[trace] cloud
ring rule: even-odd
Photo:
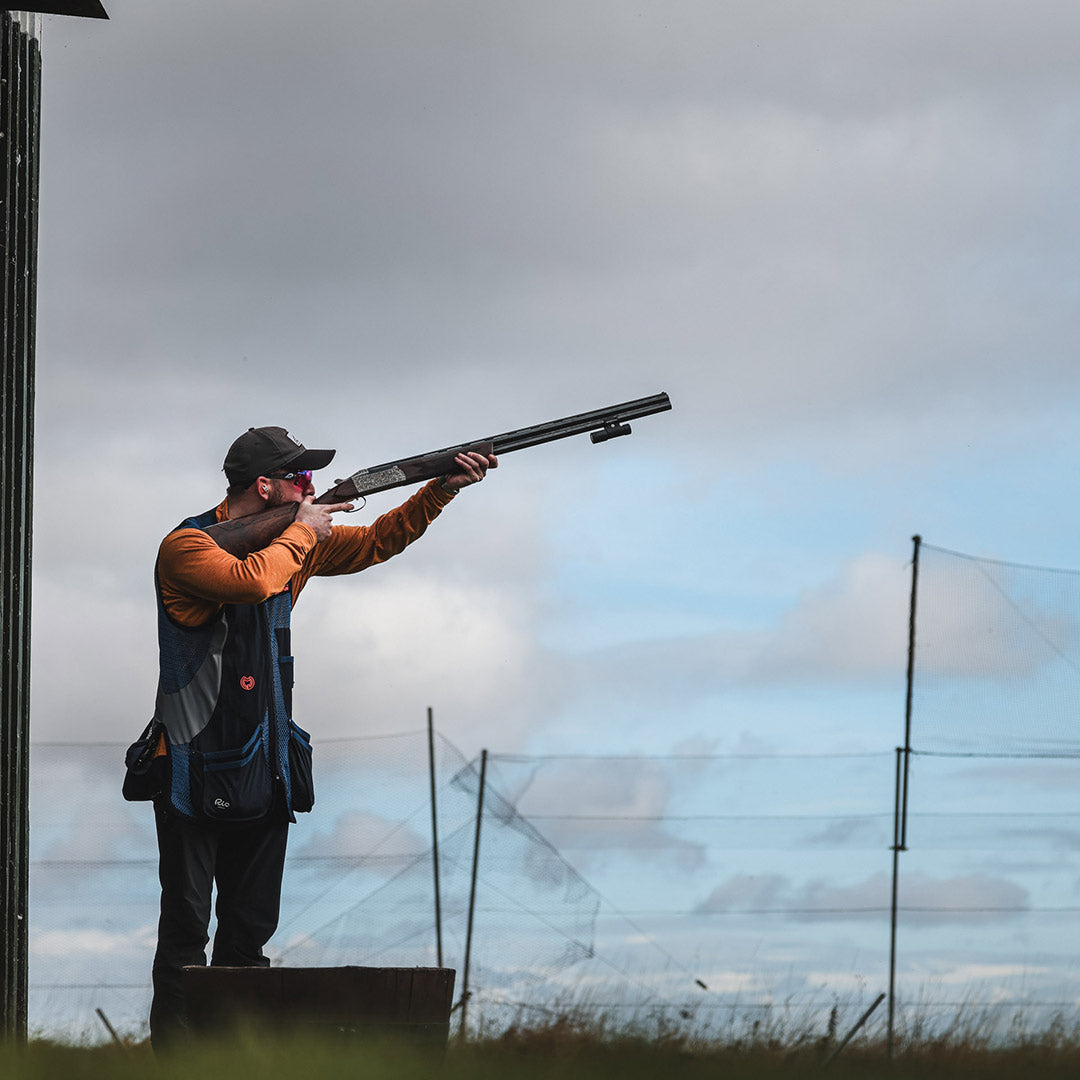
[[[1048,2],[1040,20],[1020,19],[1002,5],[973,21],[923,4],[900,15],[829,4],[796,14],[770,2],[737,12],[694,1],[632,12],[617,4],[492,10],[469,2],[414,7],[322,1],[312,12],[333,34],[300,33],[288,4],[267,3],[256,26],[237,8],[154,9],[122,2],[107,29],[53,19],[42,194],[35,597],[35,709],[43,736],[78,727],[125,738],[149,708],[154,685],[150,569],[159,538],[181,516],[218,500],[222,451],[248,424],[285,422],[312,440],[326,432],[356,466],[520,424],[668,387],[677,409],[646,453],[662,474],[710,477],[719,461],[741,471],[764,459],[819,458],[848,471],[964,443],[1063,400],[1079,375],[1067,349],[1074,306],[1056,292],[1069,277],[1073,188],[1052,102],[1072,100],[1066,49],[1075,14]],[[903,567],[873,553],[847,564],[833,584],[797,599],[780,627],[641,644],[578,667],[537,646],[536,623],[556,559],[541,530],[563,486],[595,484],[600,460],[565,447],[507,467],[491,506],[451,512],[472,524],[407,555],[419,576],[360,594],[377,618],[371,633],[331,601],[303,600],[318,627],[298,639],[350,674],[348,694],[320,690],[311,705],[334,726],[360,701],[378,725],[441,700],[460,703],[453,734],[518,742],[603,673],[616,695],[622,679],[645,701],[733,683],[882,678],[903,650]],[[697,492],[649,487],[662,521],[690,514]],[[66,685],[110,688],[78,706]],[[459,561],[470,568],[448,584],[418,574],[443,575]],[[301,88],[279,77],[282,66],[309,72]]]
[[[835,579],[823,587],[805,592],[794,609],[787,613],[760,652],[753,667],[759,678],[859,678],[887,675],[903,670],[907,637],[906,616],[911,581],[901,560],[870,552],[844,563]]]
[[[118,957],[135,953],[142,953],[155,938],[156,928],[152,923],[134,930],[112,931],[96,928],[31,931],[29,945],[30,955],[35,958],[49,959],[103,957]]]
[[[561,692],[538,678],[537,648],[528,626],[528,598],[514,589],[499,589],[481,583],[453,581],[453,575],[437,576],[422,568],[419,574],[403,564],[389,571],[377,567],[353,581],[336,581],[328,588],[316,582],[301,599],[294,624],[304,667],[295,702],[298,717],[310,717],[310,726],[325,736],[403,729],[420,724],[428,706],[436,707],[441,732],[472,747],[496,738],[501,747],[514,748]]]
[[[1002,412],[1074,379],[1048,263],[1067,265],[1071,176],[1049,103],[1072,95],[1064,50],[1075,15],[1048,3],[1040,32],[1002,8],[972,20],[924,7],[903,17],[830,5],[797,14],[769,2],[739,13],[693,2],[631,12],[617,4],[492,11],[469,2],[404,10],[388,4],[321,3],[315,10],[331,36],[298,34],[287,4],[267,4],[256,29],[243,14],[199,5],[177,13],[123,6],[104,37],[57,23],[64,62],[51,70],[49,144],[80,164],[80,185],[66,184],[66,171],[44,172],[42,334],[49,357],[77,382],[181,370],[213,392],[272,401],[253,374],[284,376],[305,356],[330,385],[342,386],[362,356],[365,403],[400,402],[402,364],[440,403],[467,409],[465,389],[484,381],[486,399],[504,404],[525,385],[539,402],[566,386],[597,387],[616,370],[629,381],[673,379],[699,444],[766,448],[778,430],[828,439],[838,426],[879,443],[882,417],[910,425],[957,402]],[[979,417],[953,413],[953,432],[924,428],[938,440],[977,426]],[[300,91],[276,75],[286,63],[313,73]],[[86,367],[87,328],[104,362]],[[212,40],[194,30],[214,21]],[[932,374],[933,401],[920,389]]]
[[[748,910],[781,912],[798,921],[878,921],[889,916],[891,901],[891,876],[878,872],[861,881],[847,885],[816,879],[797,885],[784,874],[734,875],[715,887],[696,910],[703,914]],[[899,900],[901,919],[907,925],[989,925],[1016,920],[1029,908],[1028,890],[1006,879],[981,873],[938,878],[919,872],[901,874]]]
[[[918,669],[931,677],[979,677],[1003,680],[1034,677],[1038,672],[1063,660],[1075,668],[1080,657],[1077,651],[1080,634],[1071,577],[1012,568],[986,560],[960,558],[930,548],[921,560],[916,640]]]
[[[631,696],[670,700],[705,696],[738,687],[842,685],[848,688],[888,684],[901,689],[907,660],[911,581],[911,564],[893,555],[869,551],[844,561],[823,585],[803,591],[770,626],[715,630],[703,634],[634,641],[596,650],[567,664],[580,686],[597,678]],[[1067,600],[1044,598],[1044,602],[996,586],[960,559],[944,565],[940,560],[920,575],[917,623],[917,676],[926,683],[944,678],[1011,682],[1019,689],[1073,653],[1080,628]]]
[[[714,888],[697,909],[699,913],[734,910],[738,908],[753,909],[775,909],[781,902],[783,896],[790,890],[790,881],[782,874],[751,875],[736,874]]]
[[[898,558],[869,553],[845,562],[826,586],[804,592],[790,609],[766,628],[724,629],[693,636],[664,637],[658,640],[635,641],[566,660],[579,686],[598,680],[614,688],[615,693],[667,702],[714,694],[736,687],[749,687],[896,682],[903,678],[906,651],[907,595],[910,589],[910,575]]]
[[[901,874],[899,900],[902,921],[914,925],[993,924],[1015,920],[1029,907],[1028,891],[1010,880],[980,873],[938,878],[919,872]],[[811,882],[802,890],[801,901],[809,908],[831,909],[887,906],[888,889],[891,885],[889,876],[881,872],[851,887],[829,885],[823,882]]]
[[[864,819],[852,818],[829,824],[806,836],[799,842],[808,846],[819,846],[823,848],[865,847],[884,848],[891,838],[887,832],[887,826],[880,822],[868,821]]]
[[[399,821],[364,812],[351,811],[339,814],[328,828],[305,833],[305,841],[291,853],[290,857],[303,862],[314,860],[342,863],[354,862],[365,865],[400,867],[403,862],[423,854],[430,849],[430,840]]]
[[[1020,981],[1025,985],[1021,993],[1031,993],[1032,987],[1028,980],[1033,978],[1038,981],[1051,970],[1045,966],[1014,962],[997,963],[980,961],[959,962],[940,961],[922,965],[932,970],[933,982],[952,987],[965,987],[970,993],[974,984],[981,982],[992,982],[989,994],[990,1000],[1015,999],[1018,990],[1008,985],[1010,981]]]
[[[33,654],[31,712],[32,735],[35,740],[71,739],[80,742],[123,741],[126,745],[138,737],[153,711],[157,663],[152,584],[140,602],[112,591],[100,576],[56,582],[39,575],[34,583],[35,601],[32,647]],[[74,611],[84,613],[88,618],[71,618]]]
[[[495,782],[517,809],[559,850],[569,852],[571,858],[584,864],[609,860],[613,854],[672,866],[689,873],[705,863],[705,845],[678,835],[677,826],[663,820],[670,808],[679,775],[659,762],[614,759],[608,760],[537,762],[523,774],[514,772],[513,767],[496,761]],[[551,808],[572,807],[574,815],[563,818]]]

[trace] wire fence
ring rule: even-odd
[[[609,755],[487,754],[467,1014],[469,1031],[498,1031],[516,1023],[574,1016],[595,1026],[739,1038],[765,1030],[794,1041],[858,1016],[888,984],[896,751],[858,753]],[[962,1018],[1004,1031],[1045,1024],[1080,1004],[1080,753],[1074,720],[1080,693],[1080,575],[980,560],[924,545],[919,594],[907,842],[898,879],[898,1015],[900,1030],[949,1030]],[[480,767],[439,736],[430,773],[426,729],[391,736],[315,741],[317,804],[292,830],[279,928],[270,948],[273,963],[294,966],[426,966],[438,963],[431,825],[432,776],[438,810],[442,962],[463,977],[480,778]],[[75,1041],[105,1038],[97,1008],[125,1035],[145,1036],[157,910],[156,851],[151,809],[119,800],[122,745],[40,744],[32,746],[30,1024],[33,1033]]]
[[[742,1037],[765,1017],[790,1031],[823,1030],[830,1011],[856,1016],[886,985],[893,753],[863,755],[606,757],[489,756],[480,848],[469,1008],[470,1030],[500,1030],[514,1023],[571,1015],[607,1027],[677,1028],[708,1037]],[[34,779],[30,1014],[34,1033],[78,1041],[105,1038],[97,1008],[126,1036],[145,1036],[156,919],[156,858],[151,809],[116,798],[120,745],[43,745],[32,748]],[[427,966],[437,962],[426,732],[317,743],[317,810],[292,830],[280,926],[270,948],[273,962],[293,966]],[[1071,886],[1069,863],[1026,892],[991,891],[989,875],[967,866],[983,836],[1001,853],[1002,821],[1013,824],[1016,856],[1032,858],[1024,828],[1042,829],[1049,815],[1030,811],[1026,817],[945,807],[911,815],[912,852],[903,877],[903,1000],[909,1010],[947,1018],[962,1002],[1049,1009],[1062,998],[1032,974],[1045,960],[1029,949],[1014,981],[971,962],[948,968],[949,957],[1001,955],[1000,929],[1022,938],[1056,921],[1059,934],[1080,909],[1061,900]],[[462,974],[479,779],[478,767],[439,737],[436,756],[444,963]],[[932,779],[920,758],[915,769],[918,791]]]

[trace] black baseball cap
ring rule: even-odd
[[[284,428],[275,426],[250,428],[233,442],[224,461],[223,468],[230,485],[248,485],[259,476],[285,471],[318,470],[328,465],[336,453],[333,449],[308,449]]]

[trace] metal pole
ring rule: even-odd
[[[880,993],[868,1009],[864,1012],[824,1063],[826,1069],[847,1045],[885,998],[885,993]]]
[[[126,1049],[126,1046],[102,1009],[99,1007],[95,1010],[99,1018],[114,1042],[116,1044],[122,1048]]]
[[[0,654],[0,1040],[25,1041],[27,1032],[29,847],[29,732],[32,521],[41,72],[41,12],[108,18],[99,0],[28,0],[26,10],[0,10],[0,230],[3,234],[2,305],[3,371],[0,386],[0,624],[3,633]]]
[[[921,536],[915,535],[913,541],[912,579],[909,612],[909,626],[908,657],[906,687],[904,757],[904,775],[901,826],[901,850],[907,850],[906,830],[907,824],[908,787],[911,749],[911,735],[916,632],[916,614],[918,579],[921,542]]]
[[[467,1036],[467,1005],[470,995],[469,982],[472,940],[481,833],[486,775],[487,749],[483,749],[481,755],[478,802],[474,846],[474,852],[467,923],[467,931],[464,964],[462,995],[460,1001],[462,1012],[459,1034],[462,1040]]]
[[[892,1059],[894,1044],[895,988],[897,949],[899,853],[907,850],[906,832],[911,748],[911,731],[915,661],[916,621],[918,578],[921,536],[915,535],[913,541],[912,577],[909,610],[908,658],[907,662],[904,746],[897,749],[896,791],[895,795],[891,927],[887,1045],[888,1058]]]
[[[435,921],[437,956],[437,967],[443,968],[443,955],[441,921],[440,870],[438,842],[438,824],[436,800],[436,774],[433,721],[433,710],[428,706],[427,713],[430,788],[434,885]]]
[[[40,94],[40,15],[0,11],[0,123],[3,146],[0,150],[0,221],[4,244],[3,293],[3,376],[0,394],[0,620],[3,642],[0,658],[0,854],[3,880],[0,884],[0,1038],[25,1042],[27,1027],[29,804],[29,707],[34,384]]]
[[[903,748],[896,747],[896,778],[894,808],[894,825],[892,878],[890,936],[889,982],[887,1030],[887,1055],[890,1062],[893,1056],[894,1034],[896,963],[897,951],[898,901],[898,860],[900,849],[900,832],[902,768]]]

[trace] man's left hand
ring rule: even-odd
[[[458,454],[455,459],[456,464],[460,467],[460,471],[446,476],[441,481],[442,485],[447,491],[455,492],[465,487],[483,480],[489,468],[496,468],[498,464],[496,455],[484,455],[478,452],[472,451]]]

